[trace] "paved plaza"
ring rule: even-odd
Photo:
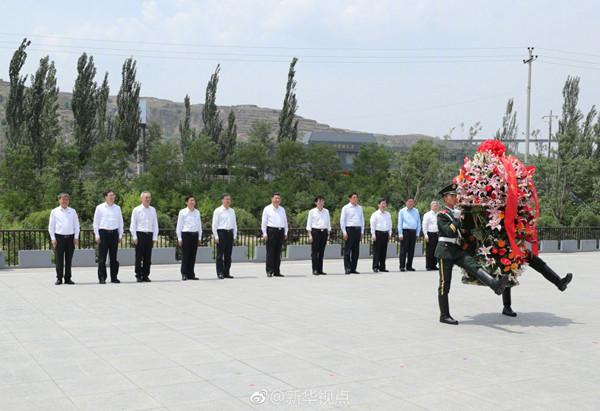
[[[459,270],[455,268],[450,298],[451,315],[461,323],[457,327],[438,323],[437,291],[438,273],[425,271],[425,258],[415,258],[416,272],[398,272],[398,259],[387,259],[392,272],[372,274],[368,258],[359,260],[360,275],[343,275],[343,260],[325,260],[326,276],[312,276],[310,261],[286,261],[281,264],[285,278],[267,278],[261,263],[233,263],[233,280],[217,280],[213,264],[197,264],[196,273],[202,280],[181,282],[178,265],[153,265],[150,283],[136,283],[132,267],[121,267],[121,284],[98,285],[95,268],[75,268],[73,278],[77,285],[54,286],[54,269],[0,269],[0,410],[102,410],[119,409],[156,410],[335,409],[374,410],[567,410],[600,408],[600,315],[598,311],[600,286],[600,252],[540,255],[562,276],[572,270],[575,278],[563,294],[534,270],[527,269],[512,295],[516,319],[501,315],[502,300],[487,288],[461,284]]]

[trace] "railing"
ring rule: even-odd
[[[18,265],[18,250],[51,250],[52,248],[48,230],[39,230],[0,230],[0,249],[5,251],[6,266]],[[590,239],[600,239],[600,227],[538,227],[538,240],[562,240],[573,239],[577,240]],[[235,246],[247,246],[247,256],[250,260],[255,258],[255,246],[265,245],[260,228],[239,228]],[[177,241],[175,229],[160,229],[156,247],[176,247],[176,258],[180,260],[180,248]],[[308,232],[301,228],[289,228],[288,239],[284,245],[284,256],[288,245],[310,245]],[[76,248],[83,249],[98,249],[92,229],[83,229],[80,233],[79,242]],[[214,255],[216,251],[216,246],[211,229],[203,229],[202,246],[212,247]],[[343,247],[344,242],[341,229],[333,227],[328,244],[338,244]],[[123,240],[119,248],[133,248],[134,246],[130,232],[126,230],[123,234]],[[372,243],[370,229],[366,228],[364,239],[360,242],[367,245]],[[393,229],[392,243],[398,243],[397,230]],[[422,243],[422,237],[419,237],[418,243]]]

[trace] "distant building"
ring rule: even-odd
[[[361,145],[369,143],[378,143],[374,135],[369,133],[332,132],[309,132],[303,137],[302,142],[307,145],[310,144],[326,144],[332,146],[338,153],[340,157],[343,169],[347,169],[351,167],[358,154]]]

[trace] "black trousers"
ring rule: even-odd
[[[117,259],[118,243],[118,230],[109,230],[99,229],[100,243],[98,249],[98,278],[105,281],[107,278],[106,259],[108,254],[110,258],[110,268],[111,280],[116,280],[119,269],[119,263]]]
[[[149,277],[151,262],[151,257],[153,245],[152,236],[153,238],[153,233],[141,232],[136,232],[138,240],[138,243],[135,247],[135,273],[137,278],[147,278]]]
[[[375,234],[376,240],[373,244],[373,260],[372,269],[385,270],[386,268],[387,249],[389,238],[389,232],[385,231],[376,231]]]
[[[435,251],[438,241],[438,232],[428,232],[427,235],[429,240],[426,244],[426,269],[435,269],[436,267],[437,260],[434,255]]]
[[[361,236],[361,227],[346,227],[346,230],[348,238],[345,243],[344,248],[344,267],[346,272],[352,271],[356,271],[359,255]]]
[[[64,235],[56,234],[55,237],[57,243],[55,249],[55,262],[57,277],[57,279],[62,279],[64,273],[64,279],[67,280],[71,279],[72,273],[71,269],[72,259],[75,250],[74,239],[74,235]]]
[[[311,233],[313,240],[311,247],[312,269],[313,271],[317,271],[319,273],[323,272],[323,267],[324,251],[327,243],[328,233],[328,229],[312,229]]]
[[[401,247],[400,254],[399,258],[400,268],[412,268],[413,259],[415,246],[416,242],[416,229],[402,229],[403,236],[403,240],[401,242]]]
[[[233,236],[233,230],[225,230],[221,229],[217,231],[219,239],[219,243],[217,244],[216,267],[217,275],[221,275],[225,276],[230,275],[231,259],[233,244],[234,241]]]
[[[266,270],[267,274],[271,273],[274,274],[280,274],[281,253],[285,234],[283,228],[267,227],[267,234],[268,238],[266,244]]]
[[[186,276],[187,278],[191,278],[195,277],[195,265],[198,246],[199,235],[197,231],[195,232],[182,232],[182,244],[181,248],[182,252],[181,268],[180,269],[182,276]]]

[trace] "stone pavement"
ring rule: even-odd
[[[94,267],[74,269],[74,285],[55,286],[53,269],[12,269],[0,270],[0,409],[107,410],[111,409],[226,410],[293,408],[379,410],[415,410],[598,409],[600,405],[600,317],[598,310],[600,253],[546,254],[541,255],[560,275],[572,270],[575,279],[563,294],[530,268],[513,291],[513,307],[519,317],[501,316],[502,300],[486,288],[462,284],[456,268],[450,298],[451,313],[461,324],[453,326],[438,323],[437,290],[438,274],[424,270],[424,258],[415,259],[416,272],[371,273],[369,259],[363,258],[359,264],[360,275],[343,275],[342,259],[325,261],[326,276],[312,276],[309,261],[291,261],[281,264],[285,278],[266,278],[263,263],[241,263],[232,265],[233,280],[216,280],[213,264],[196,265],[200,281],[181,282],[177,265],[152,266],[151,283],[134,283],[133,267],[121,267],[121,284],[98,285]],[[397,270],[398,260],[388,259],[388,268]]]

